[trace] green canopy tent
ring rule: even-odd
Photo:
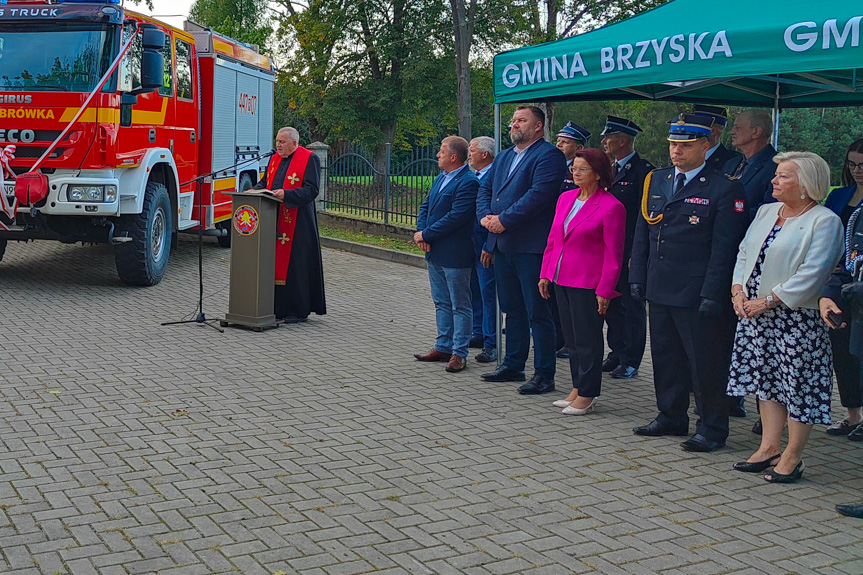
[[[677,0],[618,23],[582,35],[500,53],[494,57],[494,81],[496,133],[500,133],[500,104],[511,102],[600,100],[660,100],[770,107],[777,111],[786,108],[860,105],[863,101],[863,47],[861,41],[863,2],[847,0],[729,0],[709,6],[701,0]]]
[[[710,5],[701,0],[675,0],[654,9],[618,23],[582,35],[500,53],[494,57],[495,137],[500,150],[501,104],[515,102],[601,100],[661,100],[774,108],[774,142],[778,141],[779,111],[784,108],[845,106],[863,105],[863,47],[860,40],[863,3],[859,0],[727,0]],[[500,315],[498,311],[498,354],[501,363]]]

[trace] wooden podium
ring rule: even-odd
[[[274,284],[277,219],[281,202],[268,192],[250,192],[226,192],[232,199],[230,288],[228,312],[220,323],[223,327],[232,326],[245,327],[257,331],[279,326],[274,314]]]

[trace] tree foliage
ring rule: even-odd
[[[189,18],[197,23],[210,28],[219,33],[248,44],[257,45],[262,52],[267,53],[269,39],[274,31],[269,22],[269,10],[267,0],[196,0],[190,10]]]

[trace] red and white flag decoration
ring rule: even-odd
[[[10,224],[14,223],[18,200],[13,197],[11,205],[5,192],[5,180],[7,177],[12,180],[16,180],[16,176],[8,163],[15,158],[16,145],[8,145],[0,150],[0,209],[9,220]],[[3,219],[0,219],[0,228],[7,230],[11,229],[4,223]]]

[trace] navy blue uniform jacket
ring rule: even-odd
[[[775,174],[776,164],[772,161],[777,152],[773,146],[769,144],[747,160],[748,166],[739,180],[745,189],[748,215],[749,222],[753,221],[759,207],[766,203],[776,202],[772,195],[773,187],[771,182]],[[724,169],[725,173],[733,175],[744,158],[742,154],[726,163]]]
[[[631,253],[637,222],[641,217],[640,212],[644,181],[647,174],[655,168],[652,164],[636,154],[619,170],[608,191],[625,206],[626,212],[625,246],[624,251],[624,267],[626,267]]]
[[[707,167],[721,173],[725,173],[724,166],[729,162],[741,158],[742,155],[727,148],[721,143],[711,156],[706,161]]]
[[[523,154],[527,154],[509,176],[509,169],[515,156],[514,147],[509,148],[499,154],[480,185],[476,206],[476,215],[480,220],[489,214],[497,215],[506,230],[501,234],[489,233],[486,245],[489,252],[496,247],[503,253],[544,253],[562,184],[566,174],[566,162],[564,154],[552,144],[540,139],[532,144]]]
[[[702,298],[730,303],[731,281],[739,246],[748,224],[743,187],[736,181],[705,167],[677,194],[673,195],[674,166],[654,171],[648,192],[648,215],[664,215],[660,223],[651,225],[641,216],[638,221],[632,255],[629,279],[631,283],[646,284],[648,302],[677,307],[698,307]]]
[[[475,263],[475,256],[473,235],[477,189],[480,183],[474,173],[465,165],[457,171],[456,175],[441,189],[443,174],[439,175],[435,180],[427,198],[421,205],[417,221],[417,230],[423,232],[423,238],[431,247],[431,251],[426,253],[426,259],[444,268],[472,268]]]

